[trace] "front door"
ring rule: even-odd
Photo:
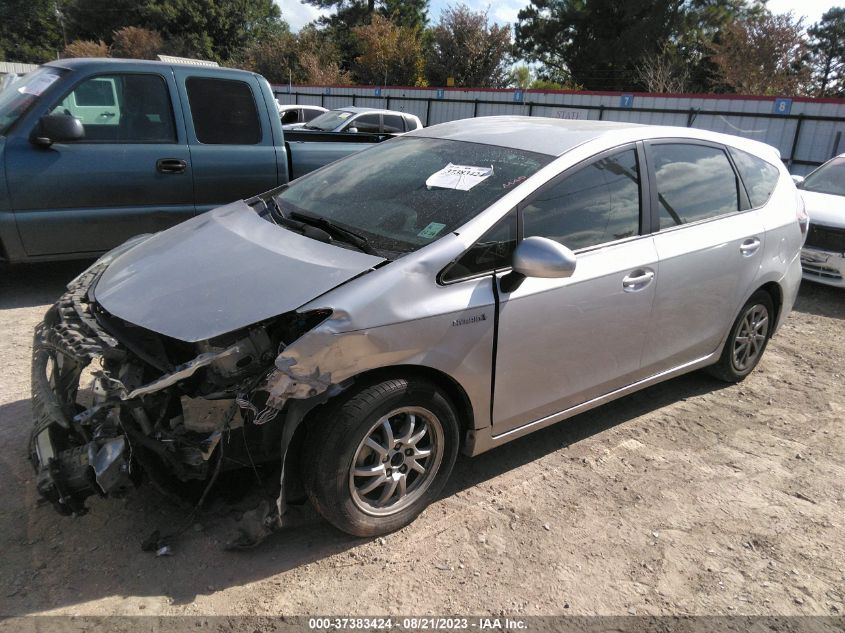
[[[493,413],[493,433],[500,434],[559,412],[638,380],[641,376],[641,358],[651,313],[658,270],[655,245],[642,216],[641,153],[632,145],[603,154],[569,170],[533,195],[521,207],[524,236],[541,236],[557,240],[577,253],[576,272],[568,279],[526,278],[514,292],[500,294]]]
[[[12,207],[25,251],[28,256],[95,253],[107,250],[137,234],[161,230],[192,216],[194,212],[190,159],[180,114],[171,104],[176,92],[172,76],[149,72],[146,66],[143,71],[114,73],[83,78],[57,102],[49,104],[46,113],[70,114],[82,119],[85,135],[80,141],[53,144],[50,148],[38,147],[29,142],[30,129],[9,139],[6,152],[6,170]]]

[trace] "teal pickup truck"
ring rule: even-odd
[[[0,93],[0,261],[15,262],[94,257],[137,234],[156,232],[218,206],[263,192],[383,139],[386,135],[323,135],[298,138],[295,132],[284,136],[274,96],[266,79],[248,71],[148,61],[105,59],[70,59],[52,62],[19,79]]]

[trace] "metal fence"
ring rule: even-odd
[[[510,114],[553,117],[567,119],[622,121],[647,124],[693,127],[742,136],[765,142],[777,148],[792,173],[804,175],[829,158],[845,151],[845,99],[776,98],[772,97],[739,97],[731,95],[668,95],[554,91],[539,91],[395,87],[379,88],[360,86],[273,86],[280,104],[296,103],[320,105],[329,109],[353,105],[386,108],[416,114],[426,126],[468,117]]]

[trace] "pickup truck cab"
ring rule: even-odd
[[[364,142],[338,142],[322,137],[286,144],[275,98],[266,79],[254,73],[240,70],[135,60],[70,59],[52,62],[19,79],[0,94],[0,259],[11,262],[94,257],[135,235],[160,231],[215,207],[265,191],[367,146]]]

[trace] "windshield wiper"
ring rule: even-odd
[[[378,255],[378,253],[370,244],[368,239],[361,235],[351,230],[339,225],[325,217],[315,216],[298,211],[291,211],[287,216],[291,218],[311,225],[321,229],[355,246],[365,253],[373,255]]]

